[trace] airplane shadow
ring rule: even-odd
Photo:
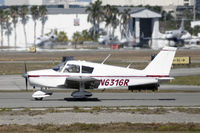
[[[97,98],[77,98],[79,99],[75,98],[64,98],[65,101],[70,101],[77,102],[75,101],[82,102],[80,101],[87,102],[101,102],[101,100]]]
[[[44,99],[44,101],[61,101],[76,102],[96,102],[111,101],[174,101],[177,99],[173,98],[164,98],[148,99],[119,99],[121,98],[116,99],[118,98],[112,99],[113,98],[107,99],[91,98],[77,98],[79,99],[75,98],[67,97],[68,98],[60,99]]]
[[[174,101],[177,99],[173,98],[164,98],[160,99],[100,99],[103,101],[111,101],[109,100],[114,101],[116,100],[121,101],[128,101],[126,100],[131,101],[139,101],[137,100],[146,101],[154,101],[152,100],[159,101]]]

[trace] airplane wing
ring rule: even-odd
[[[82,85],[84,84],[85,89],[94,89],[98,88],[100,84],[100,80],[97,79],[92,77],[86,76],[74,76],[66,78],[66,80],[64,86],[61,86],[65,88],[79,89],[81,84]]]

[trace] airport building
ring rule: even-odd
[[[29,6],[36,5],[45,5],[51,7],[67,8],[72,7],[72,8],[77,7],[83,7],[88,6],[91,1],[92,0],[0,0],[0,5],[3,6],[16,6],[25,5]]]
[[[60,8],[54,9],[56,8],[48,8],[48,13],[47,18],[48,18],[45,24],[44,33],[49,33],[52,29],[57,29],[57,32],[62,31],[66,32],[69,39],[72,39],[73,34],[78,31],[80,32],[84,30],[88,30],[92,27],[91,23],[87,21],[88,14],[85,11],[86,8],[67,8],[69,9]],[[130,21],[129,25],[131,34],[135,36],[136,38],[136,43],[140,43],[147,40],[142,40],[141,36],[148,38],[158,36],[159,32],[159,19],[161,15],[157,13],[147,9],[143,8],[131,8],[131,13],[132,21]],[[31,16],[29,16],[29,19],[26,25],[27,38],[29,46],[33,45],[34,39],[34,23]],[[26,46],[24,42],[25,38],[24,37],[23,26],[20,21],[18,21],[17,26],[17,45],[20,47],[24,47]],[[40,37],[41,33],[41,29],[42,25],[40,20],[37,20],[37,26],[36,33],[37,37]],[[117,36],[119,40],[120,38],[121,40],[121,35],[120,26],[119,24],[115,31],[115,36]],[[10,36],[10,46],[14,46],[14,29],[13,31],[12,29]],[[101,23],[99,27],[106,30],[105,25],[105,23]],[[7,46],[8,44],[7,39],[4,39],[4,45]],[[124,7],[120,7],[119,10],[122,11],[126,8]],[[6,30],[4,30],[4,38],[6,38]],[[13,24],[12,25],[11,25],[13,30]]]
[[[107,4],[111,5],[122,6],[137,6],[141,5],[143,6],[147,5],[154,6],[185,6],[192,5],[194,4],[194,0],[101,0],[103,5],[107,5]],[[93,2],[95,1],[97,0],[93,0]]]
[[[193,5],[194,7],[196,3],[196,8],[200,13],[200,0],[100,0],[102,1],[102,5],[107,5],[107,4],[111,5],[120,6],[148,6],[146,5],[153,6],[158,6],[162,7],[162,9],[168,12],[171,11],[173,11],[175,16],[177,15],[176,13],[183,9],[188,9],[188,8],[192,10],[193,10]],[[97,0],[93,0],[94,3]]]
[[[199,14],[200,14],[200,0],[196,0],[196,9]]]

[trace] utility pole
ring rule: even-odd
[[[193,21],[196,21],[196,0],[194,0],[193,11]]]

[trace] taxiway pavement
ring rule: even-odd
[[[31,97],[32,93],[28,92],[12,93],[2,92],[4,93],[0,93],[0,108],[10,108],[31,107],[36,107],[40,108],[47,107],[72,107],[77,106],[81,107],[102,106],[191,106],[200,106],[200,93],[130,93],[93,93],[92,97],[86,100],[78,100],[74,99],[69,95],[72,93],[54,93],[53,96],[48,97],[43,99],[43,101],[36,101]]]

